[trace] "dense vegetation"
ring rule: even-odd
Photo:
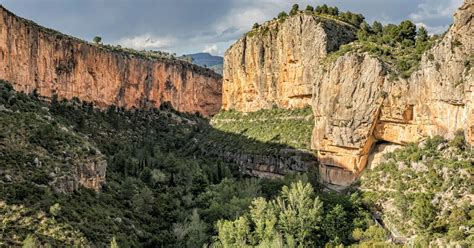
[[[206,155],[203,151],[209,149],[209,143],[214,142],[217,147],[237,147],[242,152],[249,151],[245,144],[254,144],[257,150],[272,153],[272,149],[285,149],[285,144],[259,142],[241,135],[223,132],[213,128],[201,117],[187,114],[177,113],[165,105],[161,110],[125,110],[113,107],[105,111],[98,110],[90,103],[76,99],[69,101],[60,100],[54,96],[48,103],[33,93],[28,95],[14,91],[9,84],[0,81],[0,163],[2,167],[0,174],[0,212],[2,216],[0,245],[8,246],[21,244],[80,245],[107,246],[114,240],[122,247],[136,246],[155,247],[198,247],[206,243],[211,244],[218,233],[215,225],[219,219],[234,219],[246,213],[253,199],[259,197],[270,199],[277,195],[282,186],[289,184],[297,179],[309,180],[297,175],[273,180],[249,178],[241,174],[233,163],[226,163],[217,156]],[[77,174],[76,168],[92,159],[108,161],[106,183],[99,192],[79,187],[70,193],[57,181],[62,178],[71,179]],[[339,196],[331,194],[336,202]],[[340,201],[345,201],[346,197],[342,195]]]
[[[340,12],[337,7],[330,7],[325,4],[317,6],[315,9],[312,5],[308,5],[304,11],[301,11],[298,4],[294,4],[290,10],[288,14],[284,11],[280,12],[277,18],[278,20],[282,21],[289,16],[293,16],[299,13],[303,12],[307,14],[311,14],[320,17],[344,22],[358,28],[365,19],[365,17],[361,14],[353,13],[349,11],[345,12]]]
[[[358,194],[336,195],[332,193],[315,193],[311,184],[299,181],[288,186],[284,186],[277,197],[269,200],[260,197],[254,199],[248,211],[243,215],[233,220],[221,220],[217,222],[218,234],[215,247],[331,247],[343,244],[348,245],[358,242],[362,246],[391,246],[385,242],[388,236],[387,232],[373,221],[370,215],[365,209]]]
[[[340,12],[337,7],[330,7],[325,4],[315,8],[312,6],[308,5],[304,11],[300,10],[298,4],[294,4],[288,14],[284,11],[281,12],[272,20],[282,23],[289,17],[294,16],[301,13],[314,16],[319,19],[327,20],[336,21],[344,25],[349,25],[354,28],[358,29],[363,22],[364,22],[365,18],[362,14],[353,13],[349,11],[345,12]],[[255,23],[250,31],[246,35],[251,37],[259,33],[266,35],[270,29],[268,22],[263,25],[258,24],[260,23]]]
[[[416,70],[421,60],[422,54],[426,51],[440,38],[436,35],[430,37],[424,27],[417,28],[410,20],[404,20],[399,25],[389,24],[384,26],[380,23],[376,21],[371,26],[365,22],[361,24],[357,34],[357,41],[344,45],[329,58],[330,61],[348,52],[356,52],[360,53],[367,52],[379,58],[389,66],[392,77],[400,76],[406,78],[410,76],[412,72]]]
[[[373,211],[379,213],[395,238],[419,244],[423,247],[428,247],[429,242],[437,243],[440,247],[452,246],[456,243],[468,247],[474,243],[474,236],[472,232],[474,225],[474,207],[472,203],[472,196],[474,192],[474,187],[472,175],[474,174],[474,150],[466,145],[462,131],[454,139],[449,142],[438,136],[427,140],[418,145],[413,144],[392,153],[386,154],[384,163],[372,170],[368,170],[363,174],[360,185],[365,201],[370,203]]]
[[[297,149],[310,150],[311,134],[314,123],[313,114],[310,106],[305,108],[289,110],[275,108],[273,109],[263,109],[255,112],[245,113],[232,110],[222,111],[212,118],[211,124],[218,130],[231,133],[239,134],[251,139],[266,143],[270,143],[283,144]]]
[[[474,237],[471,231],[474,226],[474,207],[471,199],[474,188],[472,177],[474,167],[474,151],[465,143],[464,136],[461,132],[453,139],[448,141],[438,136],[424,141],[418,145],[414,144],[385,155],[386,161],[374,169],[366,171],[360,180],[359,187],[355,187],[343,195],[336,195],[315,191],[311,185],[300,181],[284,187],[276,197],[269,199],[258,197],[253,200],[247,212],[235,219],[222,219],[217,222],[218,234],[214,246],[221,247],[332,247],[341,244],[359,247],[393,247],[398,245],[386,241],[389,236],[392,241],[405,243],[415,247],[450,246],[470,247],[474,242]],[[379,221],[375,222],[364,207],[369,207]],[[358,189],[363,193],[361,198]]]

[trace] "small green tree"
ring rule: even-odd
[[[152,208],[154,200],[153,193],[148,187],[144,187],[140,192],[141,193],[137,194],[133,197],[133,201],[135,208],[137,212],[145,214],[149,214],[152,210]]]
[[[284,11],[283,11],[279,13],[278,16],[279,19],[283,19],[287,17],[287,13]]]
[[[430,224],[434,222],[436,215],[436,210],[434,206],[432,205],[431,201],[431,197],[428,196],[430,195],[424,194],[419,194],[421,195],[417,196],[414,202],[414,205],[412,209],[412,215],[413,221],[415,224],[418,230],[422,231],[426,231],[430,228]]]
[[[281,193],[281,196],[276,199],[276,206],[279,213],[278,222],[278,226],[284,235],[287,241],[291,243],[293,241],[303,246],[311,245],[308,239],[312,232],[320,230],[323,210],[322,203],[318,197],[314,198],[314,191],[310,183],[303,184],[300,180],[296,183],[291,184],[291,187],[284,186]]]
[[[314,10],[314,7],[310,5],[307,5],[306,10],[306,11],[311,12],[315,11]]]
[[[102,38],[98,36],[96,36],[93,38],[93,42],[96,44],[100,44],[102,40]]]
[[[327,9],[329,15],[337,16],[339,13],[339,9],[336,7],[328,7],[328,11]]]
[[[341,205],[337,204],[336,206],[331,209],[325,217],[323,224],[323,229],[326,233],[329,239],[332,244],[337,245],[347,242],[351,231],[351,224],[348,220],[348,216],[347,213]]]
[[[383,26],[380,22],[376,21],[374,21],[372,25],[372,31],[376,34],[381,34],[383,31]]]
[[[323,4],[320,9],[320,13],[325,14],[329,14],[329,9],[327,5],[325,4]]]
[[[421,26],[418,30],[416,38],[417,42],[423,42],[427,41],[429,37],[428,34],[428,33],[425,27]]]
[[[253,26],[253,29],[256,29],[260,27],[261,26],[257,23],[256,22]]]
[[[402,21],[398,27],[397,32],[398,30],[397,35],[396,37],[397,41],[401,42],[404,40],[410,40],[414,41],[415,40],[416,32],[416,25],[414,24],[409,20],[404,20],[406,21]]]
[[[297,14],[299,10],[299,6],[298,4],[294,4],[291,9],[289,13],[290,16],[296,15]]]
[[[250,232],[250,228],[248,219],[244,216],[238,218],[238,219],[234,221],[220,220],[217,223],[218,234],[218,238],[223,247],[243,247],[246,245]]]

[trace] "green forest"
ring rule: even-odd
[[[426,232],[420,242],[425,242],[432,237],[442,237],[450,240],[472,242],[472,236],[457,229],[473,225],[473,206],[450,208],[440,214],[434,206],[427,214],[418,208],[418,199],[405,194],[407,185],[414,185],[439,182],[424,176],[405,177],[392,170],[394,161],[364,175],[361,180],[361,188],[352,188],[338,193],[326,190],[318,181],[314,171],[304,174],[291,173],[279,179],[263,179],[253,178],[241,173],[237,165],[204,152],[212,141],[220,146],[230,143],[253,143],[262,150],[288,148],[287,142],[270,143],[266,140],[232,132],[232,126],[217,128],[210,125],[208,120],[198,116],[174,112],[167,104],[160,109],[132,110],[111,107],[106,110],[99,110],[90,103],[74,99],[70,101],[59,100],[54,96],[49,102],[33,93],[29,95],[14,91],[11,85],[2,81],[0,85],[0,162],[3,166],[1,173],[0,201],[2,246],[17,246],[30,243],[30,247],[71,245],[76,246],[109,246],[116,243],[121,247],[141,246],[146,247],[274,247],[334,247],[339,245],[368,247],[389,245],[385,242],[391,235],[373,215],[379,203],[388,197],[400,198],[413,209],[406,218],[417,216],[413,228],[424,228]],[[54,183],[58,176],[74,174],[74,165],[91,158],[107,160],[106,183],[99,192],[81,187],[70,193],[65,193]],[[455,193],[461,198],[472,192],[472,184],[458,171],[462,169],[472,173],[472,151],[461,138],[445,143],[461,157],[444,158],[433,165],[452,164],[454,180],[449,182],[464,186]],[[421,161],[426,153],[439,158],[434,148],[446,141],[437,138],[423,149],[410,146],[402,151],[387,156],[393,160]],[[460,219],[453,227],[441,222],[426,230],[428,221],[445,217]],[[311,116],[307,110],[285,114],[280,110],[269,110],[277,113],[275,121],[284,116]],[[374,176],[381,171],[384,175],[404,179],[404,188],[391,179],[386,186],[380,176]],[[390,195],[369,189],[383,185],[403,195]],[[426,198],[432,197],[448,185],[433,185],[433,191]],[[224,113],[217,119],[239,118],[238,114]],[[69,163],[68,157],[73,157],[75,162]],[[412,174],[417,175],[417,171],[406,171]]]

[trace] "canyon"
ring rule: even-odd
[[[17,16],[0,6],[0,211],[1,247],[283,247],[471,247],[474,239],[473,220],[472,167],[474,163],[474,83],[473,0],[466,0],[454,15],[454,24],[443,35],[431,35],[409,20],[396,24],[365,23],[363,15],[324,5],[301,9],[295,3],[287,15],[283,10],[275,19],[257,24],[225,52],[223,77],[204,67],[215,60],[220,74],[223,60],[204,53],[178,57],[162,51],[140,51],[102,43],[97,39],[92,43],[57,32]],[[153,14],[157,11],[168,8],[157,1]],[[181,14],[193,7],[177,4]],[[134,5],[143,8],[139,3],[129,2],[119,7]]]
[[[356,179],[365,167],[377,164],[385,151],[435,135],[451,138],[462,129],[469,143],[474,143],[474,123],[472,66],[473,62],[473,4],[468,1],[456,12],[453,26],[434,46],[424,53],[418,68],[409,78],[392,77],[393,68],[378,57],[366,52],[350,52],[336,56],[332,55],[343,45],[350,44],[356,40],[357,27],[337,19],[302,12],[283,19],[275,19],[253,28],[225,52],[223,78],[212,71],[177,59],[149,57],[83,41],[40,26],[17,16],[0,6],[0,78],[10,81],[16,90],[48,97],[55,95],[67,99],[78,98],[103,108],[113,105],[127,109],[138,108],[159,107],[166,102],[179,112],[198,113],[209,118],[221,110],[235,110],[243,113],[274,108],[292,109],[312,106],[314,120],[311,148],[317,162],[322,181],[330,184],[348,186]],[[290,162],[293,156],[283,152],[272,157],[211,151],[205,151],[228,161],[233,161],[248,169],[250,175],[279,176],[290,170],[302,171],[316,164],[305,157],[304,161]]]
[[[473,22],[474,4],[468,1],[456,12],[453,25],[437,44],[424,53],[418,69],[407,78],[398,77],[393,78],[388,74],[393,68],[380,59],[368,53],[349,52],[330,60],[327,55],[343,44],[351,42],[354,38],[353,30],[347,25],[331,20],[318,19],[312,15],[304,13],[289,17],[282,23],[278,20],[271,21],[248,33],[226,52],[224,69],[223,108],[246,112],[277,106],[283,108],[298,108],[310,104],[313,109],[315,124],[312,136],[312,148],[318,160],[321,179],[326,183],[347,186],[353,182],[366,166],[369,156],[380,158],[386,147],[402,145],[419,141],[429,136],[441,135],[447,138],[453,138],[455,133],[463,131],[469,143],[474,144],[474,82],[471,65],[473,61]]]
[[[76,97],[82,100],[92,102],[98,107],[105,108],[111,105],[127,108],[159,107],[163,102],[169,102],[175,110],[184,112],[199,113],[205,116],[213,115],[219,111],[221,106],[221,93],[222,81],[221,76],[210,70],[202,68],[180,60],[164,58],[148,58],[119,51],[111,51],[105,46],[91,44],[83,41],[40,26],[28,20],[22,19],[0,6],[0,78],[10,81],[16,90],[30,93],[34,91],[43,96],[50,97],[55,94],[60,98],[72,99]]]

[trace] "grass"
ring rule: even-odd
[[[302,109],[295,109],[291,110],[279,109],[260,110],[255,112],[245,113],[231,110],[227,111],[222,111],[212,118],[211,122],[214,128],[220,131],[242,135],[249,139],[255,140],[264,143],[269,143],[285,145],[296,149],[307,150],[309,151],[311,147],[311,139],[312,129],[314,125],[314,117],[310,106]]]

